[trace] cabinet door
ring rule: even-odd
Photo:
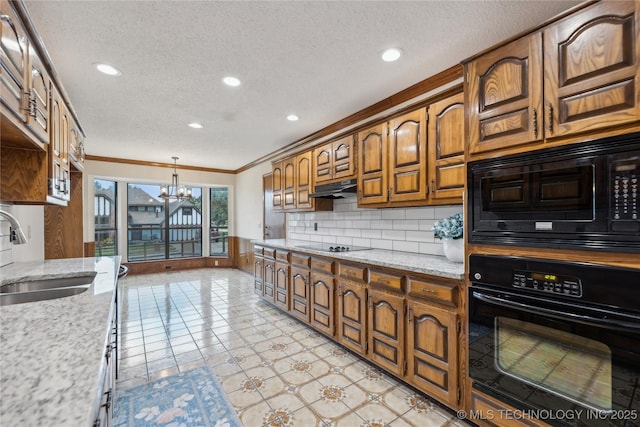
[[[341,344],[362,355],[366,355],[366,289],[364,285],[360,285],[341,280],[338,284],[338,291],[337,332],[338,340]]]
[[[27,40],[20,20],[14,10],[10,2],[6,0],[0,0],[0,7],[0,96],[4,104],[8,106],[13,115],[21,121],[25,121],[25,107],[24,102],[25,82],[27,66]]]
[[[460,93],[430,105],[428,111],[428,150],[429,154],[428,159],[430,185],[429,198],[433,201],[444,199],[455,199],[461,202],[465,181],[464,158],[464,95]]]
[[[355,166],[354,151],[355,145],[354,136],[350,135],[332,143],[332,171],[333,179],[339,179],[344,180],[353,178],[355,175]]]
[[[308,323],[310,322],[309,297],[309,270],[295,267],[291,267],[291,314]]]
[[[274,296],[275,300],[275,304],[280,307],[285,311],[289,311],[289,267],[288,263],[280,262],[276,262],[275,281],[274,285],[275,287],[275,292]]]
[[[408,305],[407,358],[408,364],[406,377],[411,384],[453,408],[458,404],[457,341],[457,315],[454,310],[447,310],[420,302],[409,300]]]
[[[254,257],[254,291],[257,295],[262,296],[263,294],[263,263],[264,259],[260,257]]]
[[[296,190],[295,171],[295,158],[291,158],[283,161],[282,164],[283,175],[282,176],[282,190],[284,195],[283,198],[283,209],[296,209],[296,203],[295,194]]]
[[[313,150],[313,160],[314,180],[316,184],[318,184],[329,181],[333,178],[332,174],[333,166],[332,162],[333,158],[332,144],[328,143]]]
[[[312,152],[309,151],[296,156],[296,168],[295,172],[296,176],[296,207],[299,209],[313,209],[313,199],[309,197],[311,190],[311,174]]]
[[[312,326],[328,335],[333,336],[335,331],[334,322],[334,279],[332,275],[329,275],[311,272],[311,304],[310,321]]]
[[[388,200],[387,169],[388,156],[387,133],[387,125],[383,123],[362,131],[358,133],[358,205],[362,205],[378,203],[383,203]]]
[[[28,89],[27,96],[28,94],[29,105],[27,119],[27,124],[41,141],[45,143],[49,142],[50,134],[49,126],[50,90],[50,80],[48,75],[41,60],[33,48],[29,50],[29,58]]]
[[[541,141],[543,137],[542,82],[542,33],[534,33],[487,53],[467,64],[465,90],[467,97],[469,148],[471,154],[511,147],[536,141]]]
[[[79,170],[83,170],[84,166],[84,142],[82,134],[74,121],[72,121],[72,125],[70,133],[69,148],[69,159],[72,164]]]
[[[386,293],[370,288],[368,298],[368,348],[370,360],[398,376],[403,376],[405,363],[404,356],[404,297]]]
[[[544,32],[545,58],[545,132],[547,137],[560,136],[635,122],[640,119],[640,99],[638,95],[640,79],[640,22],[639,17],[640,3],[631,1],[600,2],[547,27]]]
[[[63,117],[66,117],[65,108],[56,90],[51,86],[51,93],[50,136],[49,153],[49,194],[54,197],[64,199],[64,165],[62,161],[63,155],[63,150],[62,146],[64,141],[63,132],[64,132],[63,123]]]
[[[272,164],[272,181],[273,207],[276,208],[281,209],[284,207],[283,202],[283,173],[282,162],[278,162]]]
[[[274,298],[275,280],[275,261],[266,259],[264,260],[263,275],[263,298],[272,303],[276,300]]]
[[[389,124],[389,185],[390,189],[389,196],[389,202],[420,200],[426,199],[427,180],[426,175],[427,170],[426,135],[426,109],[422,108],[391,120]]]

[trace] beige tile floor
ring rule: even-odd
[[[132,276],[120,280],[120,344],[118,388],[122,389],[198,367],[207,365],[214,373],[245,426],[313,427],[356,426],[368,427],[389,426],[398,427],[467,426],[451,413],[352,354],[319,333],[263,301],[253,293],[253,277],[237,269],[200,269],[181,272]]]

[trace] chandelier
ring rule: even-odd
[[[161,188],[161,192],[160,197],[167,199],[173,199],[180,200],[185,199],[189,200],[192,196],[192,192],[191,189],[184,186],[180,186],[177,171],[177,163],[178,157],[173,156],[172,158],[174,161],[174,171],[172,175],[172,181],[170,185],[163,185]]]

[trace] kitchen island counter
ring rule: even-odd
[[[96,418],[102,390],[102,384],[106,368],[105,351],[108,341],[111,337],[111,320],[115,313],[114,301],[120,257],[101,257],[22,262],[15,262],[0,268],[0,284],[33,280],[80,276],[92,272],[97,272],[93,282],[86,292],[72,296],[44,301],[0,306],[0,425],[25,426],[91,426]]]
[[[460,280],[464,277],[465,268],[463,263],[453,263],[443,256],[420,254],[407,252],[377,249],[342,252],[327,252],[301,247],[314,244],[314,242],[286,239],[269,239],[265,240],[252,240],[252,244],[303,252],[348,261],[397,269],[417,273]]]

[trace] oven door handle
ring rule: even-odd
[[[528,304],[513,301],[473,291],[473,297],[482,301],[509,308],[514,308],[536,314],[544,315],[560,319],[565,319],[568,317],[572,320],[583,324],[621,331],[625,331],[636,332],[640,330],[640,318],[637,323],[610,319],[604,319],[568,312],[563,312],[546,308],[532,306]]]

